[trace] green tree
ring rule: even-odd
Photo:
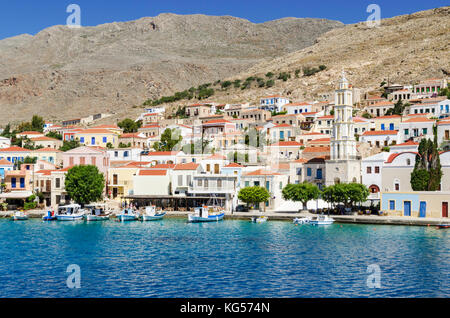
[[[139,121],[137,122],[129,118],[127,118],[118,123],[118,125],[124,132],[125,133],[134,133],[138,131],[138,130],[141,126],[142,122]]]
[[[282,189],[282,195],[284,199],[296,202],[301,202],[304,210],[308,209],[307,208],[307,204],[309,201],[318,199],[321,193],[320,189],[317,186],[307,182],[297,184],[289,184]]]
[[[159,142],[155,142],[153,146],[153,148],[157,151],[172,151],[177,145],[181,144],[182,138],[182,137],[177,129],[171,129],[167,128],[163,133]]]
[[[412,171],[410,180],[411,186],[414,191],[437,191],[439,190],[442,178],[442,169],[440,161],[437,138],[437,126],[433,126],[434,140],[424,139],[421,140],[416,157],[414,170]]]
[[[74,139],[76,140],[64,141],[63,142],[63,146],[62,146],[58,149],[64,152],[80,147],[80,144],[78,139]]]
[[[370,193],[368,188],[364,185],[357,183],[350,183],[346,184],[338,184],[327,187],[323,190],[322,198],[327,202],[334,204],[339,203],[343,203],[346,207],[350,208],[354,206],[357,202],[359,203],[367,201],[367,199]]]
[[[266,202],[270,199],[270,195],[266,188],[257,186],[253,186],[255,187],[246,187],[241,189],[238,194],[238,199],[247,204],[247,206],[251,205],[255,206],[262,202]]]
[[[61,140],[62,140],[62,135],[58,133],[54,132],[50,131],[52,132],[48,132],[46,135],[47,137],[56,139]]]
[[[268,72],[268,74],[267,72],[265,76],[270,79],[274,76],[274,73],[272,72]]]
[[[31,123],[32,131],[44,132],[43,131],[45,123],[44,119],[41,117],[37,115],[33,115]]]
[[[105,180],[103,175],[96,166],[90,165],[84,165],[80,166],[75,166],[68,170],[65,181],[65,188],[69,196],[78,204],[83,205],[98,201],[103,198],[103,192],[105,184]]]

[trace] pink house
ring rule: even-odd
[[[65,168],[77,165],[92,165],[97,166],[100,172],[104,174],[106,181],[108,177],[107,173],[110,166],[110,161],[108,153],[105,149],[93,147],[82,146],[63,153],[62,152],[63,168]]]

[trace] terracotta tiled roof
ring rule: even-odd
[[[397,135],[398,133],[398,131],[396,130],[382,130],[378,131],[367,131],[363,133],[363,136],[372,136],[393,135]]]
[[[191,162],[192,163],[178,164],[176,165],[174,169],[175,170],[197,170],[199,166],[199,164]]]
[[[330,152],[330,148],[329,146],[326,146],[322,147],[306,147],[303,151],[303,153],[317,153]]]
[[[245,174],[245,176],[262,176],[269,175],[267,176],[274,175],[281,175],[281,174],[265,170],[261,169]]]
[[[417,118],[412,118],[405,121],[404,121],[405,123],[422,122],[435,122],[435,120],[429,119],[425,117],[421,117]]]
[[[77,132],[80,134],[113,134],[113,132],[111,130],[99,128],[100,129],[94,128],[87,128],[89,129],[84,129]]]
[[[222,124],[231,123],[230,121],[222,119],[214,119],[216,120],[211,120],[204,123],[203,124],[203,125],[216,124]]]
[[[16,146],[11,146],[11,147],[0,149],[0,152],[30,152],[30,150],[20,147]]]
[[[237,163],[231,163],[225,166],[223,167],[226,168],[243,168],[243,166]]]
[[[42,137],[38,137],[31,139],[34,141],[59,141],[58,139],[52,138],[45,136],[40,136]]]
[[[419,144],[420,143],[416,142],[409,140],[409,141],[399,144],[393,145],[390,147],[406,146],[418,146]]]
[[[284,147],[301,147],[302,145],[302,144],[296,141],[281,141],[274,144],[269,145],[271,146]]]
[[[16,134],[18,135],[42,135],[43,133],[35,131],[26,131],[22,132]]]
[[[167,175],[167,170],[139,170],[138,176],[163,176]]]
[[[153,169],[174,169],[176,166],[176,164],[157,164],[151,167]]]
[[[410,153],[411,154],[416,154],[416,155],[419,153],[415,152],[400,152],[402,153],[397,153],[391,154],[386,162],[387,163],[392,163],[395,159],[396,158],[401,155],[404,154]]]

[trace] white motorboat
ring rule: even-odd
[[[223,220],[225,213],[222,211],[217,212],[217,208],[213,207],[212,207],[202,206],[204,207],[196,208],[194,214],[189,214],[188,216],[188,220],[190,223],[211,222],[217,222]]]
[[[100,204],[96,205],[91,205],[84,207],[86,208],[86,212],[85,217],[86,221],[102,221],[107,220],[110,218],[110,214],[105,212],[105,205],[103,204]]]
[[[329,225],[333,224],[335,220],[332,218],[328,216],[324,215],[320,215],[312,219],[309,223],[312,225]]]
[[[141,216],[142,220],[143,221],[153,221],[162,220],[166,214],[165,212],[156,210],[156,206],[148,206],[147,208],[146,206],[145,213]]]
[[[130,208],[128,209],[124,209],[121,213],[117,215],[117,219],[122,222],[129,221],[135,221],[139,219],[139,214],[134,211],[134,210]]]
[[[257,216],[253,217],[252,218],[252,222],[255,223],[264,223],[268,221],[268,217],[266,216],[262,216],[256,217]]]
[[[312,218],[310,217],[303,217],[299,218],[295,218],[293,221],[294,224],[307,224],[311,222]]]
[[[70,204],[72,205],[61,206],[58,208],[58,212],[56,214],[56,219],[59,221],[74,221],[81,220],[83,219],[85,214],[85,210],[80,208],[82,207],[81,206],[77,204]]]
[[[12,219],[15,221],[19,221],[28,220],[29,217],[28,216],[25,212],[21,211],[16,211],[13,215]]]

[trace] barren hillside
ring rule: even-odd
[[[247,20],[226,16],[220,17],[200,15],[188,15],[162,14],[158,16],[122,23],[114,23],[78,29],[70,29],[65,26],[55,26],[44,30],[34,36],[22,35],[0,41],[0,111],[8,115],[0,117],[0,124],[31,119],[32,114],[40,114],[49,119],[66,119],[104,111],[123,112],[149,98],[155,98],[207,82],[225,78],[243,71],[256,64],[312,45],[317,37],[332,29],[344,26],[340,22],[318,19],[306,19],[288,18],[255,25]]]
[[[344,68],[349,79],[355,86],[366,90],[379,89],[381,81],[389,79],[390,83],[413,83],[421,79],[449,77],[450,71],[450,6],[382,20],[380,27],[370,28],[364,22],[332,30],[318,38],[316,44],[302,50],[282,56],[273,60],[261,62],[238,75],[230,78],[232,80],[236,78],[244,79],[250,76],[258,76],[264,79],[266,73],[271,72],[278,74],[282,72],[290,72],[292,77],[288,81],[276,80],[274,86],[270,88],[258,88],[255,84],[249,89],[235,89],[217,93],[214,99],[221,102],[236,102],[243,100],[257,102],[259,97],[266,94],[279,93],[287,95],[296,100],[302,100],[316,97],[318,93],[332,91],[341,72]],[[309,77],[303,76],[295,77],[295,70],[305,67],[316,67],[320,65],[327,65],[326,70]]]

